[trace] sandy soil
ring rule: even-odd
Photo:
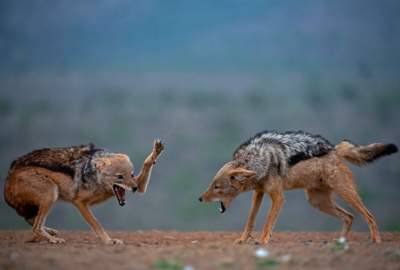
[[[259,258],[255,256],[255,252],[260,246],[253,243],[235,245],[231,244],[240,233],[230,232],[190,232],[158,231],[110,232],[112,237],[124,240],[125,245],[109,246],[100,244],[92,232],[66,231],[61,231],[59,235],[68,241],[64,244],[53,245],[46,243],[25,243],[30,237],[30,231],[0,231],[0,269],[97,269],[166,269],[180,269],[184,266],[188,269],[315,269],[400,269],[400,233],[383,233],[383,243],[378,245],[370,244],[367,233],[352,233],[349,239],[349,250],[337,249],[334,240],[338,233],[326,233],[308,232],[304,233],[284,232],[275,232],[272,241],[265,248],[269,252],[269,256],[265,258]]]

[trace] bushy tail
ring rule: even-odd
[[[354,164],[359,166],[366,165],[370,163],[383,156],[390,155],[399,151],[395,144],[391,144],[375,143],[363,146],[364,145],[355,145],[345,140],[335,146],[335,150],[337,154],[341,157]]]

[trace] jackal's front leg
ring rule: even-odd
[[[265,223],[261,237],[261,244],[267,244],[271,236],[272,230],[275,224],[278,217],[280,211],[285,201],[285,199],[281,190],[277,191],[271,192],[269,194],[271,198],[272,204]]]
[[[263,197],[264,193],[263,191],[255,190],[253,196],[252,205],[250,211],[247,222],[245,226],[245,228],[240,238],[236,239],[234,243],[236,244],[240,244],[245,242],[250,238],[252,238],[251,233],[254,227],[255,220],[261,204]]]
[[[105,244],[123,244],[123,241],[118,239],[113,239],[109,237],[109,236],[98,221],[97,220],[87,205],[81,202],[74,202],[74,204],[77,208],[81,214],[90,226],[101,239]]]
[[[135,179],[136,182],[138,187],[138,192],[145,193],[149,182],[149,181],[152,169],[154,164],[156,163],[157,159],[163,150],[164,148],[164,144],[158,139],[157,138],[154,142],[152,151],[149,156],[145,159],[142,169],[140,173]]]

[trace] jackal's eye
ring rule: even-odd
[[[132,170],[131,175],[132,179],[134,176],[134,172]]]
[[[222,187],[220,185],[216,185],[215,184],[214,189],[220,189]]]
[[[119,180],[123,180],[124,176],[123,178],[123,175],[119,174],[115,176],[117,177],[116,178]]]

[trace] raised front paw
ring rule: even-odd
[[[124,243],[122,240],[118,239],[110,239],[106,241],[105,240],[105,244],[110,245],[123,245]]]
[[[153,146],[152,157],[152,158],[154,164],[156,160],[161,153],[164,149],[164,145],[161,141],[160,139],[156,139],[154,142]]]

